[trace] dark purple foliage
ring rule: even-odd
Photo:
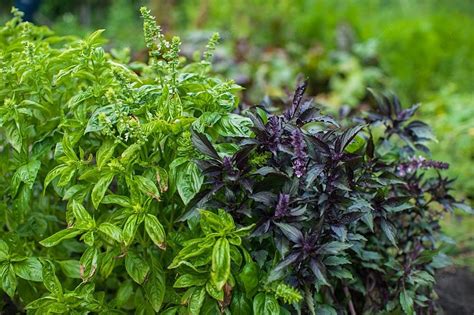
[[[441,176],[438,172],[449,167],[446,163],[428,160],[418,155],[428,151],[426,144],[432,137],[429,126],[419,121],[410,121],[418,106],[402,109],[397,97],[376,97],[377,110],[356,121],[361,123],[343,128],[329,116],[322,115],[312,102],[303,99],[304,82],[297,89],[288,110],[282,115],[264,114],[260,108],[246,113],[253,123],[254,137],[226,140],[241,148],[231,157],[221,158],[204,136],[194,132],[193,139],[196,148],[208,158],[198,162],[206,177],[207,187],[196,200],[195,207],[222,208],[232,213],[236,222],[242,225],[257,224],[249,241],[249,252],[267,272],[266,282],[283,281],[296,287],[306,294],[303,313],[310,313],[315,306],[311,304],[316,294],[319,300],[340,310],[347,309],[349,298],[358,313],[394,312],[400,306],[400,295],[406,293],[423,301],[409,305],[421,314],[434,312],[432,281],[435,269],[442,266],[443,255],[439,250],[439,227],[440,209],[451,211],[455,208],[470,209],[454,199],[450,194],[452,181]],[[434,176],[429,176],[425,169],[434,169]],[[373,130],[383,128],[376,138]]]

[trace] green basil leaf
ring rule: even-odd
[[[201,289],[194,290],[189,300],[188,308],[189,312],[190,315],[199,315],[201,311],[205,297],[205,295],[206,291],[204,287],[199,288]]]
[[[148,213],[145,217],[145,229],[147,233],[153,242],[161,249],[166,249],[165,238],[165,233],[164,229],[162,225],[156,217]]]
[[[240,253],[239,247],[235,246],[231,246],[231,251],[230,249],[231,256],[231,260],[239,267],[241,266],[243,259],[241,252]],[[233,243],[230,241],[229,239],[229,243]]]
[[[234,315],[243,315],[252,314],[252,306],[250,302],[241,291],[234,291],[232,295],[232,299],[230,307],[231,314]]]
[[[23,141],[20,129],[15,126],[17,125],[13,124],[9,124],[5,129],[6,133],[6,135],[5,133],[6,138],[12,147],[18,152],[20,152],[22,147]]]
[[[62,150],[63,152],[69,160],[73,161],[77,161],[79,159],[74,151],[74,150],[70,141],[69,137],[65,135],[61,144],[62,146]]]
[[[80,260],[81,268],[81,277],[84,281],[88,281],[91,277],[93,277],[97,270],[97,268],[99,261],[99,252],[97,248],[93,247],[90,247],[85,250]]]
[[[108,188],[114,177],[114,173],[108,172],[102,176],[94,186],[92,190],[91,198],[95,209],[97,209],[103,198]]]
[[[123,240],[125,245],[127,246],[131,244],[135,236],[136,230],[138,229],[139,223],[138,215],[136,214],[132,214],[127,220],[123,228],[122,235]]]
[[[176,171],[177,177],[177,181],[176,183],[179,194],[184,203],[184,204],[188,204],[200,190],[204,179],[200,171],[197,166],[194,162],[189,161],[185,164],[179,166],[179,167]]]
[[[57,166],[50,171],[48,173],[44,181],[44,186],[43,191],[45,191],[47,187],[51,182],[53,180],[58,176],[65,170],[69,167],[69,166],[65,164],[62,164]]]
[[[62,171],[61,175],[57,184],[58,187],[65,187],[70,183],[72,179],[75,175],[77,171],[77,169],[76,165],[72,164],[70,165],[69,165]]]
[[[412,294],[410,291],[406,291],[404,288],[401,293],[399,298],[400,304],[405,314],[410,315],[415,314],[414,311],[413,305],[414,303],[413,299]]]
[[[215,286],[220,291],[225,284],[230,274],[230,261],[231,263],[230,254],[230,246],[228,240],[224,237],[218,239],[213,248],[212,257],[211,274],[211,278]]]
[[[83,240],[86,245],[90,247],[94,246],[95,239],[95,235],[93,231],[89,231],[87,232],[81,236],[81,240]]]
[[[84,132],[84,134],[91,132],[96,132],[101,130],[105,128],[105,124],[101,122],[99,117],[103,115],[108,118],[111,122],[115,122],[117,118],[115,114],[115,106],[113,105],[108,105],[99,108],[93,113],[88,122],[86,128]]]
[[[159,200],[160,195],[157,187],[155,183],[151,180],[143,176],[136,176],[132,179],[136,184],[139,190],[143,193],[149,196],[158,200]]]
[[[130,198],[126,196],[117,195],[111,194],[104,196],[101,203],[104,204],[116,204],[126,208],[129,207],[131,207]]]
[[[218,133],[222,136],[227,137],[248,137],[250,134],[250,129],[253,125],[251,120],[247,117],[240,115],[230,113],[222,116],[219,120],[216,126],[214,127]]]
[[[166,284],[165,279],[164,272],[161,270],[154,269],[148,278],[148,279],[144,285],[145,295],[155,312],[159,312],[161,308],[165,296],[166,290]]]
[[[220,314],[221,312],[219,308],[218,303],[214,300],[207,298],[204,301],[204,302],[201,309],[201,315],[211,315]]]
[[[265,315],[279,315],[280,313],[280,307],[276,299],[273,295],[261,292],[262,293],[257,294],[254,299],[253,302],[253,312],[254,314]]]
[[[0,269],[0,276],[1,280],[2,288],[5,293],[12,298],[14,297],[17,286],[17,281],[13,267],[11,264],[4,264]]]
[[[116,257],[118,256],[119,252],[120,251],[116,248],[117,249],[109,250],[102,255],[100,262],[101,262],[100,273],[102,277],[107,278],[112,272],[115,266]]]
[[[122,242],[122,230],[118,227],[111,223],[105,222],[101,224],[100,224],[98,228],[98,230],[104,234],[105,235],[118,242]]]
[[[121,155],[121,162],[122,162],[124,166],[128,165],[136,159],[138,155],[138,151],[140,150],[141,146],[140,144],[134,143],[124,150]]]
[[[72,200],[72,206],[71,206],[73,214],[80,228],[84,227],[85,228],[89,228],[94,226],[94,221],[92,217],[87,211],[82,204],[78,203],[76,200]]]
[[[251,293],[258,285],[259,281],[259,269],[258,265],[254,262],[250,262],[245,265],[239,275],[239,277],[244,287],[247,294]]]
[[[60,266],[62,271],[67,277],[75,279],[80,279],[81,277],[80,271],[81,269],[80,265],[80,261],[76,260],[64,260],[58,262]]]
[[[134,281],[140,284],[144,282],[146,277],[150,270],[150,266],[147,264],[143,258],[132,251],[129,251],[125,258],[125,267],[127,272]]]
[[[179,311],[182,311],[183,308],[178,306],[174,306],[174,307],[169,308],[165,310],[162,313],[161,311],[161,315],[174,315],[178,314]]]
[[[133,283],[131,280],[127,280],[122,283],[117,291],[117,293],[115,299],[116,304],[120,307],[124,306],[131,298],[133,296],[134,290]]]
[[[110,140],[106,140],[97,151],[96,157],[96,161],[98,169],[101,170],[101,169],[110,159],[113,155],[115,148],[117,144],[114,141]]]
[[[168,191],[169,181],[169,177],[168,172],[164,169],[160,167],[157,167],[156,170],[156,176],[159,188],[161,193]]]
[[[0,239],[0,261],[6,260],[8,258],[9,254],[9,248],[8,244],[4,241]]]
[[[184,274],[179,277],[175,282],[173,286],[175,288],[185,288],[195,286],[204,286],[208,279],[207,275],[203,274]]]
[[[11,187],[11,196],[16,196],[19,186],[21,182],[25,183],[30,190],[35,182],[36,177],[41,165],[41,161],[33,160],[24,165],[20,166],[15,172],[12,178]]]
[[[59,298],[62,298],[63,294],[63,290],[60,282],[55,273],[55,268],[52,262],[48,261],[45,261],[41,264],[43,265],[42,272],[43,283],[47,290],[50,292],[55,296]]]
[[[38,281],[38,282],[42,281],[42,266],[39,260],[35,257],[30,257],[25,260],[14,263],[13,265],[16,275],[26,280],[34,281]]]
[[[221,301],[225,300],[224,299],[224,291],[221,289],[216,288],[212,282],[210,281],[209,280],[206,284],[206,291],[210,296],[216,300]]]
[[[47,297],[42,297],[38,299],[33,301],[27,305],[26,306],[25,308],[28,310],[38,309],[42,309],[49,305],[55,301],[54,297],[50,296],[45,296]]]
[[[39,242],[42,246],[49,247],[50,247],[54,246],[58,244],[63,240],[73,238],[78,235],[82,233],[82,231],[74,228],[67,228],[69,229],[62,230],[43,240]]]

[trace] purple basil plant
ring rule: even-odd
[[[470,211],[469,207],[455,200],[451,193],[451,181],[440,173],[449,166],[445,163],[429,160],[427,142],[433,138],[429,125],[413,119],[418,105],[404,110],[395,96],[375,96],[375,110],[355,120],[336,122],[333,118],[321,114],[319,108],[310,100],[303,99],[306,83],[298,86],[288,109],[281,115],[270,114],[257,107],[244,114],[253,121],[253,136],[242,139],[223,139],[222,142],[236,145],[240,149],[231,156],[221,155],[204,135],[193,131],[193,144],[205,157],[197,162],[206,177],[204,189],[194,201],[194,207],[221,208],[228,211],[239,225],[256,224],[255,230],[247,240],[250,254],[261,269],[260,285],[262,289],[274,283],[284,283],[300,291],[305,297],[302,303],[284,306],[291,313],[315,314],[317,309],[330,310],[334,314],[392,312],[399,310],[409,313],[430,314],[436,312],[435,294],[433,288],[435,270],[446,265],[446,258],[439,247],[440,233],[439,220],[443,212],[459,208]]]

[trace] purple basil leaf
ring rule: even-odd
[[[344,150],[361,130],[366,126],[364,125],[360,125],[353,127],[346,130],[336,141],[335,148],[336,152],[341,153],[344,151]]]
[[[395,238],[396,231],[394,227],[391,223],[386,220],[382,218],[381,221],[381,226],[382,230],[387,238],[392,244],[393,246],[397,247],[396,241]]]
[[[300,242],[303,238],[303,236],[300,230],[294,226],[290,225],[290,224],[275,222],[275,225],[277,225],[285,236],[287,238],[294,243],[296,243]]]
[[[198,132],[193,130],[192,133],[192,141],[195,147],[202,153],[217,160],[221,160],[217,152],[214,148],[213,146],[204,134]]]
[[[309,265],[311,270],[315,276],[318,281],[323,285],[329,285],[329,284],[322,270],[323,270],[322,264],[320,263],[315,259],[311,259]]]
[[[293,252],[288,255],[272,270],[271,271],[268,280],[270,282],[278,280],[282,278],[283,274],[287,269],[288,267],[294,263],[299,260],[301,254],[297,252]]]
[[[259,192],[254,194],[250,196],[251,199],[257,202],[262,203],[266,206],[270,206],[276,202],[277,196],[274,194],[273,193],[264,191],[265,192]]]
[[[407,109],[401,111],[398,115],[397,119],[401,121],[405,121],[411,118],[416,112],[420,106],[419,104],[416,104],[411,107]]]

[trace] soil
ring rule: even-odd
[[[444,315],[474,315],[474,274],[466,268],[461,268],[449,268],[444,270],[437,275],[437,283],[435,289],[439,296],[439,303],[444,311]]]

